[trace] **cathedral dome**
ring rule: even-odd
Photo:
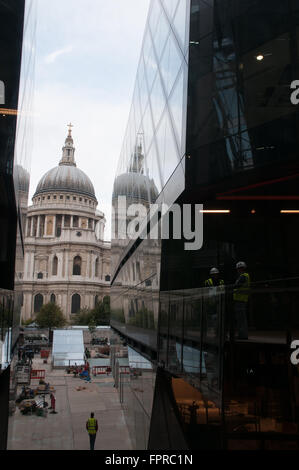
[[[30,175],[27,170],[22,167],[22,166],[17,164],[14,168],[14,177],[16,188],[20,191],[24,191],[22,192],[28,193],[29,191]]]
[[[153,180],[147,176],[143,174],[133,172],[129,172],[120,175],[115,179],[112,199],[116,199],[120,196],[126,196],[127,198],[147,201],[150,203],[154,203],[158,196],[158,192]]]
[[[58,166],[48,171],[41,179],[37,186],[36,191],[33,197],[37,196],[37,195],[51,191],[64,192],[70,192],[87,196],[96,200],[94,187],[89,177],[81,170],[77,167],[74,158],[75,149],[73,146],[73,141],[71,133],[69,129],[69,133],[65,142],[65,146],[63,148],[63,156]]]
[[[125,196],[132,200],[143,200],[153,204],[156,200],[159,194],[153,179],[144,174],[144,158],[141,145],[139,145],[135,150],[134,154],[131,159],[130,165],[127,172],[117,176],[114,182],[113,194],[112,199],[116,199],[120,196]]]
[[[85,195],[91,197],[95,199],[95,193],[93,185],[91,181],[87,175],[82,171],[76,167],[72,166],[61,165],[54,168],[47,172],[41,179],[37,187],[34,197],[39,194],[51,191],[81,193],[79,194]]]

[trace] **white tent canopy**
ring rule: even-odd
[[[55,330],[53,338],[53,347],[52,351],[53,363],[54,367],[57,366],[61,366],[84,365],[84,351],[83,330]]]

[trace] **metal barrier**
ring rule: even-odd
[[[92,373],[95,377],[96,375],[109,374],[111,371],[111,367],[109,366],[94,366],[92,369]]]
[[[31,370],[31,379],[44,379],[45,377],[45,370]]]

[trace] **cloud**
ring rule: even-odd
[[[98,210],[103,211],[106,217],[106,239],[110,239],[111,219],[111,200],[114,180],[128,118],[146,18],[150,0],[131,0],[127,2],[116,0],[109,2],[105,0],[53,0],[49,3],[42,0],[38,0],[39,10],[36,44],[37,48],[36,55],[34,141],[31,161],[30,204],[32,196],[41,177],[49,170],[57,165],[61,157],[61,150],[67,134],[67,123],[74,123],[73,134],[76,150],[75,157],[78,167],[88,175],[94,184],[96,195],[99,202]],[[64,61],[56,60],[64,54],[69,54],[73,49],[77,53],[69,55]]]
[[[73,49],[73,47],[71,46],[67,46],[67,47],[57,50],[49,54],[45,57],[44,62],[47,64],[51,64],[55,62],[58,57],[64,54],[70,53]]]

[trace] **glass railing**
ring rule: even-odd
[[[291,342],[299,338],[299,277],[250,283],[250,289],[240,293],[233,285],[180,291],[160,292],[160,315],[158,333],[158,361],[173,377],[172,386],[181,419],[192,445],[197,445],[194,436],[203,431],[201,437],[211,435],[215,439],[221,438],[227,448],[292,448],[298,438],[299,402],[296,391],[299,386],[298,366],[291,362]]]

